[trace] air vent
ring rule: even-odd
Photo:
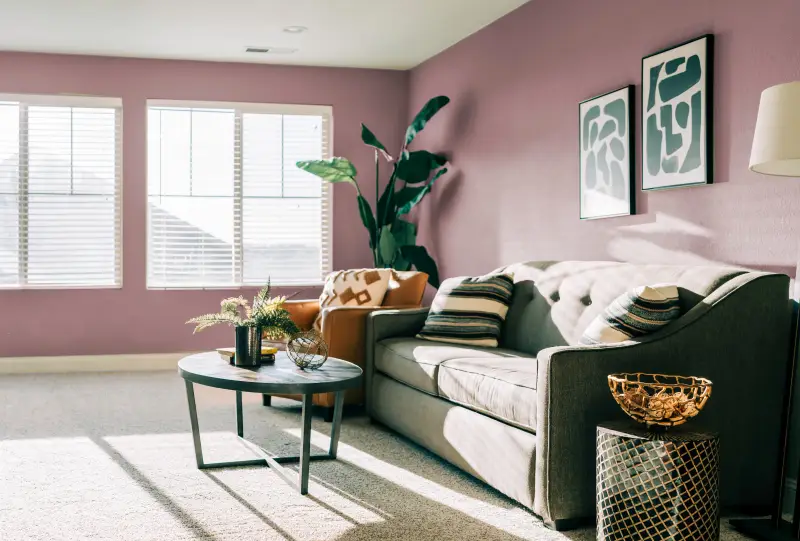
[[[294,48],[278,47],[247,47],[246,50],[247,53],[265,54],[292,54],[298,50]]]

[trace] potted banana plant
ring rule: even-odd
[[[385,189],[373,206],[363,195],[358,181],[356,168],[347,158],[335,157],[329,160],[297,161],[297,167],[315,175],[326,183],[347,183],[355,187],[361,221],[367,230],[375,268],[392,268],[403,271],[414,268],[429,275],[429,283],[435,287],[439,286],[439,277],[437,265],[425,247],[417,244],[417,225],[407,220],[407,215],[432,189],[435,182],[447,172],[447,156],[423,150],[412,150],[408,148],[416,136],[439,111],[449,103],[449,97],[439,96],[428,101],[415,117],[408,127],[396,160],[368,127],[361,124],[361,137],[363,142],[374,149],[376,197],[380,190],[380,160],[384,159],[392,165],[392,171]]]

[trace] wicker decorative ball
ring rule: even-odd
[[[609,387],[615,400],[626,414],[637,421],[652,426],[668,427],[682,425],[689,419],[699,414],[711,396],[712,382],[706,378],[642,373],[624,373],[608,375]]]
[[[328,359],[328,346],[319,333],[312,331],[298,333],[287,343],[286,350],[287,356],[300,368],[304,370],[315,370],[321,367]]]

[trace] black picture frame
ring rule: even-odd
[[[686,187],[703,186],[713,184],[714,177],[714,48],[715,39],[713,34],[705,34],[698,37],[655,52],[642,58],[641,77],[642,92],[641,101],[642,187],[642,191],[653,191]],[[655,57],[664,55],[696,44],[703,41],[705,61],[703,66],[705,77],[695,84],[701,84],[704,96],[703,100],[704,108],[701,115],[705,133],[700,137],[704,142],[704,148],[701,154],[703,161],[702,165],[704,173],[702,182],[677,182],[664,185],[654,185],[649,181],[653,176],[648,171],[647,127],[649,93],[648,89],[652,83],[647,78],[645,71],[647,63]]]
[[[635,204],[636,151],[635,142],[635,85],[627,85],[579,102],[578,107],[579,169],[579,220],[591,220],[634,215],[636,211]],[[624,137],[627,147],[626,158],[628,163],[624,166],[624,171],[628,173],[627,186],[628,195],[627,200],[627,210],[623,212],[590,216],[584,215],[584,164],[583,155],[584,151],[582,106],[600,100],[617,93],[623,93],[627,102],[626,110],[627,118],[627,133]]]

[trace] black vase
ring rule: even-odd
[[[234,365],[241,367],[259,367],[261,363],[262,327],[253,327],[237,326],[235,329],[236,340],[235,341],[235,348]]]

